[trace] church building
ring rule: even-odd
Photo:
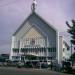
[[[63,43],[61,40],[61,42],[60,42],[59,33],[58,35],[58,30],[54,27],[48,23],[41,17],[37,14],[35,10],[36,10],[36,8],[37,4],[35,0],[34,0],[32,4],[31,11],[32,9],[32,11],[25,21],[22,24],[16,31],[12,36],[11,52],[10,53],[10,60],[15,61],[21,61],[19,60],[27,62],[28,61],[40,61],[38,62],[43,61],[44,63],[44,61],[48,63],[51,61],[55,61],[53,62],[57,61],[58,64],[60,64],[63,58],[62,49],[61,49],[63,45]],[[35,59],[29,59],[31,58],[28,58],[33,56],[37,58]],[[60,44],[60,43],[62,42],[62,44]],[[65,46],[68,47],[68,45]]]

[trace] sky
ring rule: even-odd
[[[33,0],[0,0],[0,53],[10,53],[11,47],[11,39],[12,35],[16,30],[23,22],[31,12],[31,5]],[[36,13],[40,15],[44,20],[55,27],[60,33],[60,35],[64,35],[65,39],[69,41],[70,40],[70,36],[67,32],[68,27],[67,26],[65,23],[67,20],[70,24],[72,22],[69,22],[73,19],[75,19],[75,0],[37,0],[37,4]]]

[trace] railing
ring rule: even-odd
[[[40,48],[21,48],[20,51],[23,52],[34,51],[32,52],[36,51],[37,52],[38,51],[43,52],[44,51],[45,52],[48,48],[48,52],[56,52],[56,48],[55,47],[49,48],[42,47]],[[19,48],[13,48],[13,52],[19,52]]]
[[[46,39],[42,37],[37,37],[33,38],[27,38],[21,39],[18,41],[14,41],[14,46],[15,48],[22,47],[20,48],[27,47],[45,47],[46,45]]]
[[[19,48],[13,48],[13,52],[15,52],[19,53]]]

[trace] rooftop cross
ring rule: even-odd
[[[35,11],[37,4],[36,0],[33,0],[33,2],[31,8],[32,12],[36,12]]]

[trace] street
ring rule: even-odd
[[[70,75],[72,74],[68,74],[60,73],[48,70],[44,70],[32,69],[19,68],[14,68],[4,67],[0,67],[0,75]]]

